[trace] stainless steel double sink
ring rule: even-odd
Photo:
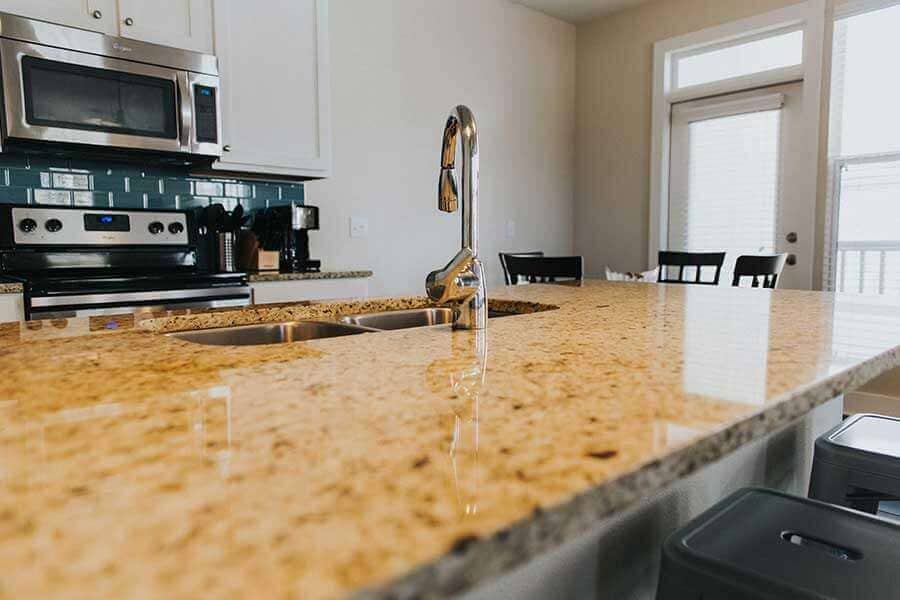
[[[452,322],[453,314],[452,309],[442,308],[426,308],[420,309],[393,311],[344,316],[336,321],[301,321],[252,325],[172,333],[168,336],[189,342],[206,345],[227,346],[250,346],[287,343],[346,336],[367,333],[448,324]]]

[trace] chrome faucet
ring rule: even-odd
[[[425,281],[428,297],[437,302],[455,304],[453,329],[485,329],[487,324],[486,288],[483,267],[478,257],[477,222],[479,160],[476,121],[470,109],[465,106],[457,106],[448,117],[443,136],[438,210],[450,213],[456,212],[459,204],[458,187],[454,172],[456,167],[457,143],[461,141],[462,208],[461,212],[462,228],[461,250],[444,268],[430,273]]]

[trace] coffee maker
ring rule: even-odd
[[[297,272],[320,272],[322,261],[310,259],[308,230],[319,230],[319,207],[311,206],[287,205],[267,208],[255,220],[253,229],[265,250],[279,250],[279,270],[284,273]]]

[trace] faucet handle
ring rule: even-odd
[[[440,211],[451,213],[456,212],[458,208],[458,189],[453,169],[442,169],[439,182],[439,202],[438,207]]]

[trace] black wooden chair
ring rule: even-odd
[[[660,251],[658,259],[659,263],[659,272],[658,283],[696,284],[705,285],[718,285],[726,253],[701,253]],[[702,267],[715,268],[714,280],[710,281],[701,281]],[[685,278],[685,271],[686,267],[695,267],[696,273],[694,280]],[[678,267],[678,278],[668,278],[669,267]]]
[[[527,252],[505,253],[499,253],[499,257],[503,272],[506,285],[510,285],[514,284],[510,276],[508,267],[506,261],[506,256],[531,257],[544,257],[544,251],[529,251]]]
[[[560,257],[526,256],[506,255],[506,263],[512,285],[516,285],[521,277],[532,283],[552,283],[561,279],[579,281],[583,280],[583,260],[582,256]]]
[[[750,255],[743,255],[738,258],[735,267],[732,285],[736,287],[740,285],[741,279],[745,277],[752,277],[752,288],[758,288],[762,284],[762,288],[775,289],[779,277],[784,267],[787,258],[786,254],[760,256]]]

